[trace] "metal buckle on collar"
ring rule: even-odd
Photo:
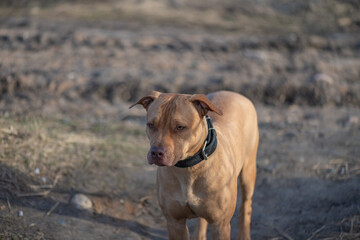
[[[208,159],[208,157],[206,153],[205,154],[205,149],[207,144],[207,140],[206,140],[202,149],[201,152],[202,157],[206,160]]]

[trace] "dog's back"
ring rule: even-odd
[[[259,134],[258,131],[257,116],[255,108],[252,102],[244,96],[233,92],[225,91],[219,91],[207,95],[211,102],[222,110],[223,114],[222,116],[213,113],[209,113],[217,132],[221,133],[224,137],[224,142],[233,146],[236,155],[245,159],[236,158],[238,160],[242,160],[246,161],[251,158],[253,154],[257,152]]]

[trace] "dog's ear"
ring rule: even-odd
[[[141,104],[147,111],[149,106],[157,97],[158,99],[158,96],[162,93],[155,91],[150,91],[152,92],[148,95],[142,98],[134,104],[129,107],[130,108],[134,107],[135,105],[140,104]]]
[[[212,111],[220,115],[223,115],[222,111],[220,110],[210,102],[210,101],[205,95],[201,94],[195,94],[190,97],[189,101],[193,103],[194,106],[202,117],[206,115],[208,111]]]

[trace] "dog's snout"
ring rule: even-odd
[[[151,147],[151,156],[155,158],[162,159],[165,157],[165,150],[163,148],[159,147]]]
[[[148,161],[150,165],[155,164],[158,166],[171,166],[172,162],[170,158],[169,159],[169,154],[166,149],[167,148],[161,147],[153,147],[155,146],[151,147],[148,153]]]

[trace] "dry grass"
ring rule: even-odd
[[[31,117],[17,118],[0,118],[0,197],[4,199],[16,197],[37,196],[47,195],[56,185],[64,174],[71,176],[73,171],[80,169],[84,171],[92,167],[101,165],[104,171],[115,166],[120,167],[126,164],[126,156],[130,155],[141,160],[146,154],[146,141],[143,129],[136,125],[131,124],[110,122],[96,123],[91,123],[84,121],[68,121],[70,120]],[[134,161],[132,164],[141,164]]]
[[[360,175],[360,167],[357,160],[355,159],[349,159],[338,158],[330,160],[327,164],[316,164],[313,168],[317,175],[323,176],[327,179],[338,180],[348,179]]]
[[[352,24],[351,20],[348,15],[344,15],[353,7],[349,4],[343,4],[336,1],[321,1],[316,4],[305,3],[300,7],[296,13],[285,13],[280,10],[269,5],[264,5],[253,3],[250,1],[228,1],[224,2],[218,1],[206,2],[206,3],[187,1],[174,1],[162,0],[158,1],[154,0],[134,1],[130,0],[128,1],[106,1],[105,3],[101,1],[79,1],[75,2],[65,1],[42,6],[32,5],[25,10],[10,8],[0,10],[0,15],[6,16],[11,15],[22,15],[24,14],[39,17],[49,17],[81,19],[87,21],[112,20],[144,24],[152,24],[188,27],[203,27],[217,30],[234,31],[234,30],[249,33],[272,33],[277,32],[281,33],[296,32],[301,33],[302,31],[321,32],[334,31],[338,23],[351,21],[346,25]],[[354,19],[357,13],[353,13]]]
[[[308,239],[309,240],[315,239],[330,240],[336,240],[340,239],[345,240],[355,240],[360,238],[360,215],[356,215],[350,218],[346,218],[339,222],[331,224],[325,225],[321,227],[315,231],[313,233]]]
[[[8,217],[4,217],[0,216],[0,239],[3,240],[9,240],[7,239],[16,240],[26,240],[24,239],[41,240],[47,239],[49,238],[45,238],[45,234],[37,227],[32,225],[28,226],[21,221]]]

